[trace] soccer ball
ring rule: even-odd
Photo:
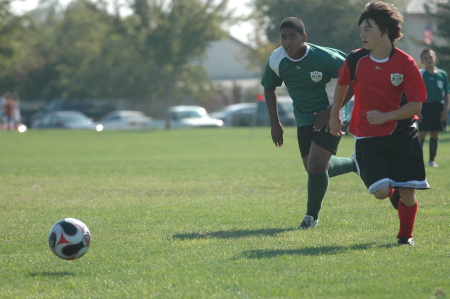
[[[72,218],[66,218],[57,222],[52,228],[49,234],[49,246],[53,253],[62,259],[69,260],[77,259],[83,256],[88,250],[90,246],[91,236],[88,227],[80,220]]]

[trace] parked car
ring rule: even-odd
[[[211,117],[217,118],[222,120],[227,127],[234,126],[251,126],[256,115],[257,103],[237,103],[239,104],[234,104],[226,106],[221,109],[211,113]]]
[[[296,126],[296,120],[293,111],[292,100],[289,101],[290,98],[278,97],[277,103],[278,105],[278,112],[281,124],[284,126]],[[257,109],[255,125],[259,126],[270,126],[270,120],[266,103],[265,101],[258,101],[257,104],[258,104]]]
[[[31,115],[27,120],[29,124],[32,124],[36,119],[40,118],[50,112],[59,111],[77,111],[82,113],[94,121],[98,120],[104,115],[113,109],[106,107],[101,107],[90,102],[85,100],[59,99],[51,101]]]
[[[118,110],[109,113],[102,118],[99,121],[103,126],[105,130],[127,130],[146,129],[151,128],[152,118],[146,115],[140,111],[122,110]]]
[[[226,126],[270,126],[270,120],[265,100],[254,103],[242,103],[229,105],[215,112],[211,113],[211,116],[222,119]],[[296,126],[296,121],[293,112],[292,100],[287,101],[287,100],[281,97],[278,101],[278,111],[281,122],[283,126]]]
[[[102,131],[103,127],[102,125],[97,123],[93,123],[90,118],[80,112],[74,111],[58,111],[54,112],[51,112],[34,121],[31,127],[33,129],[71,129],[82,130],[80,129]]]
[[[171,106],[168,111],[168,116],[170,120],[170,126],[173,128],[186,128],[209,127],[222,127],[224,124],[222,120],[216,118],[212,118],[203,107],[200,106],[188,105]]]

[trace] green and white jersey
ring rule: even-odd
[[[427,72],[424,68],[420,70],[426,87],[427,93],[427,99],[425,103],[435,103],[437,102],[444,103],[444,95],[450,92],[450,88],[448,79],[447,75],[445,71],[441,69],[437,69],[437,73],[433,73]]]
[[[294,114],[296,118],[297,126],[301,126],[313,124],[318,116],[313,113],[328,107],[332,104],[339,71],[346,57],[345,53],[339,50],[331,48],[318,46],[310,43],[305,43],[307,47],[306,53],[301,59],[295,60],[289,57],[281,46],[273,52],[269,58],[263,78],[261,83],[265,89],[274,90],[284,82],[290,96],[293,100]],[[341,119],[346,121],[346,115],[344,107],[341,111]]]

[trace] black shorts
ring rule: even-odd
[[[301,127],[297,127],[297,135],[298,143],[300,151],[302,158],[309,155],[310,150],[312,142],[325,149],[334,155],[336,155],[338,147],[341,137],[337,137],[333,135],[329,132],[323,129],[318,132],[314,131],[313,124],[304,126]]]
[[[422,104],[422,109],[421,113],[423,117],[421,123],[418,123],[419,131],[428,131],[426,132],[435,131],[444,131],[446,127],[446,123],[441,121],[441,113],[444,109],[443,103],[435,102],[436,103]]]
[[[426,177],[422,148],[416,128],[410,127],[403,131],[387,136],[356,139],[355,149],[358,171],[363,181],[371,194],[372,194],[385,187],[398,187],[416,189],[428,189],[429,187]]]

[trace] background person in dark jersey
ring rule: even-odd
[[[281,46],[271,54],[261,83],[264,87],[266,102],[270,116],[272,140],[278,148],[283,145],[283,129],[278,114],[276,89],[284,82],[293,101],[294,113],[296,118],[298,143],[304,167],[308,173],[308,197],[306,214],[298,228],[304,229],[312,228],[318,225],[318,217],[322,202],[328,187],[328,178],[350,172],[356,172],[356,166],[353,159],[335,157],[340,139],[340,137],[332,136],[328,131],[329,113],[333,98],[332,95],[339,71],[347,54],[338,50],[306,43],[307,37],[304,24],[300,19],[293,17],[288,17],[280,23],[280,34]],[[354,95],[350,92],[346,98],[345,103]],[[344,109],[340,109],[343,114]]]
[[[435,161],[435,157],[437,153],[438,145],[438,137],[439,131],[444,131],[446,124],[450,101],[449,98],[450,85],[448,81],[448,77],[445,71],[436,67],[436,63],[437,57],[434,51],[430,49],[424,49],[421,54],[421,60],[425,67],[420,70],[427,90],[427,101],[422,105],[422,109],[419,115],[418,125],[419,129],[419,135],[422,145],[424,144],[427,132],[430,132],[429,147],[429,158],[428,166],[434,167],[438,167],[438,165]]]
[[[360,35],[364,48],[351,51],[339,73],[339,77],[335,92],[335,98],[330,117],[330,132],[336,136],[341,136],[343,124],[339,117],[339,112],[336,108],[343,100],[348,85],[353,84],[355,99],[350,128],[350,132],[356,137],[355,152],[359,173],[370,193],[378,199],[383,199],[393,196],[396,191],[400,202],[397,204],[400,226],[397,236],[398,244],[414,245],[412,234],[418,208],[414,189],[429,189],[425,173],[422,149],[417,130],[414,125],[416,114],[420,113],[421,107],[426,98],[426,90],[418,68],[413,58],[393,45],[393,42],[402,37],[401,28],[403,17],[392,5],[377,1],[371,1],[364,7],[359,19]]]

